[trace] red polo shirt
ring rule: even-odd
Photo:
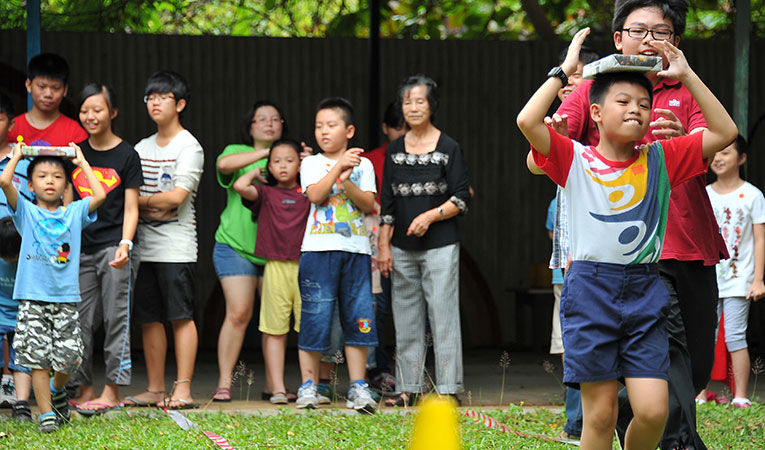
[[[381,190],[381,186],[386,152],[389,142],[387,141],[379,147],[363,153],[363,156],[370,160],[372,162],[376,179],[377,187],[377,196],[379,197]]]
[[[721,235],[705,187],[707,178],[702,174],[675,187],[671,191],[666,231],[661,259],[672,259],[691,261],[701,260],[706,265],[715,265],[721,259],[727,259],[728,255],[725,243]],[[679,119],[687,133],[697,128],[706,127],[706,123],[698,105],[688,90],[678,80],[662,79],[653,88],[653,109],[670,109]],[[589,95],[592,82],[588,80],[577,87],[563,102],[557,111],[559,115],[566,114],[570,138],[586,145],[598,145],[599,135],[590,117],[589,108]],[[650,129],[641,143],[647,143],[657,140]],[[653,111],[651,121],[655,120],[660,116]]]

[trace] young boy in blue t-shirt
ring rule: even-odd
[[[16,363],[32,369],[32,382],[41,414],[39,431],[52,432],[69,419],[68,399],[64,386],[81,362],[83,352],[76,302],[80,301],[78,277],[81,234],[83,228],[96,220],[95,209],[106,199],[105,191],[77,146],[71,143],[77,151],[72,163],[83,169],[94,196],[63,206],[62,198],[68,182],[62,158],[43,156],[33,159],[28,168],[28,187],[35,197],[35,204],[18,193],[13,181],[15,168],[21,159],[21,142],[15,146],[11,159],[0,175],[0,185],[7,201],[6,208],[22,238],[13,296],[19,303],[15,340]],[[54,377],[49,379],[50,369],[54,370]]]
[[[657,263],[661,253],[671,187],[706,171],[705,160],[737,138],[737,129],[725,109],[688,65],[682,52],[667,41],[651,41],[651,45],[664,51],[670,66],[657,75],[678,80],[687,87],[698,104],[707,122],[708,130],[636,148],[635,144],[645,136],[650,124],[653,88],[643,74],[621,72],[597,75],[590,91],[590,115],[599,128],[601,139],[596,147],[586,147],[553,131],[544,122],[544,117],[560,86],[575,69],[580,47],[590,29],[584,29],[575,34],[565,61],[536,92],[517,117],[518,126],[531,144],[535,163],[563,189],[569,212],[569,240],[572,259],[561,300],[563,339],[566,355],[564,363],[564,383],[581,387],[583,417],[582,448],[610,448],[617,419],[617,380],[624,379],[634,414],[625,437],[625,448],[656,448],[664,430],[668,407],[667,373],[669,362],[665,311],[669,300],[667,291],[659,277]]]
[[[341,98],[329,98],[318,104],[315,120],[315,137],[323,153],[307,157],[302,161],[300,176],[303,192],[312,203],[302,244],[299,268],[299,283],[302,301],[301,314],[301,327],[298,346],[303,385],[298,390],[297,408],[315,408],[318,404],[317,380],[319,373],[320,354],[330,349],[330,333],[334,304],[338,303],[345,344],[345,352],[351,384],[346,405],[358,411],[374,413],[376,404],[365,381],[367,349],[378,345],[371,290],[371,267],[369,238],[363,215],[373,211],[376,191],[374,172],[370,161],[360,156],[362,149],[348,147],[348,141],[354,136],[353,111],[349,102]]]

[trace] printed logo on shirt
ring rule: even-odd
[[[100,182],[107,194],[121,184],[121,180],[116,170],[111,168],[91,167],[96,177]],[[81,168],[76,168],[72,174],[72,182],[74,186],[81,198],[85,198],[93,195],[93,192],[84,173]]]
[[[668,103],[669,106],[672,107],[679,107],[680,105],[680,101],[677,99],[670,99]]]
[[[37,225],[33,229],[33,233],[35,254],[26,254],[25,259],[43,262],[49,262],[55,265],[64,265],[68,263],[71,249],[71,234],[69,229],[65,223],[55,218],[46,218],[38,221]]]
[[[640,152],[638,158],[627,168],[619,168],[606,165],[596,156],[592,147],[586,147],[581,156],[589,163],[586,170],[592,181],[603,186],[609,191],[608,198],[610,213],[590,211],[590,215],[595,219],[602,222],[625,225],[618,236],[618,242],[622,247],[624,256],[635,256],[634,262],[650,260],[660,253],[661,248],[660,214],[653,214],[658,197],[659,183],[652,179],[656,178],[659,171],[657,155],[650,155],[645,149]]]

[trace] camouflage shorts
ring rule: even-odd
[[[73,374],[82,362],[83,346],[80,334],[79,317],[76,303],[58,303],[27,300],[20,300],[14,344],[16,355],[16,364],[35,369],[46,369],[51,368],[57,372],[68,374]]]

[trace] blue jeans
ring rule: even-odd
[[[581,399],[581,391],[567,386],[566,390],[565,407],[565,411],[567,419],[564,428],[564,430],[568,435],[581,436],[583,423]]]
[[[326,352],[331,346],[330,333],[334,309],[337,302],[345,344],[349,346],[372,347],[377,345],[377,327],[375,323],[371,290],[371,264],[369,255],[337,251],[326,251],[322,252],[304,252],[301,256],[298,276],[302,302],[301,313],[301,329],[298,339],[298,347],[302,350],[316,352]]]

